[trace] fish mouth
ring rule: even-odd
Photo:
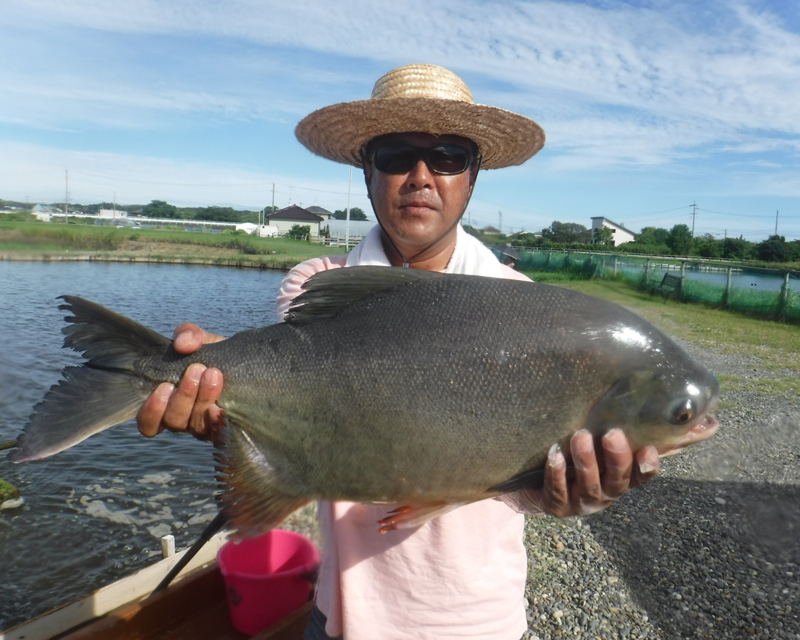
[[[716,433],[719,428],[719,423],[713,416],[706,414],[703,419],[694,425],[674,442],[670,444],[669,449],[661,454],[668,456],[677,453],[686,447],[706,440],[710,438]]]

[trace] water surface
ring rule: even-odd
[[[160,536],[172,533],[179,548],[191,543],[215,513],[212,447],[191,437],[165,433],[150,441],[140,435],[132,421],[97,435],[64,452],[42,461],[13,465],[0,453],[0,477],[18,486],[25,499],[24,507],[0,512],[0,630],[65,603],[143,567],[160,557]],[[64,311],[59,311],[56,297],[63,294],[79,295],[97,302],[169,336],[180,322],[191,321],[214,333],[225,335],[275,322],[275,298],[283,273],[195,266],[0,262],[0,331],[4,340],[0,353],[0,442],[14,439],[50,386],[59,380],[62,367],[83,362],[79,355],[61,347]]]

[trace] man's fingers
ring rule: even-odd
[[[194,435],[202,439],[208,439],[211,435],[209,428],[219,421],[221,411],[215,405],[221,393],[223,379],[222,374],[217,368],[209,368],[202,372],[196,398],[189,421],[188,430]]]
[[[637,452],[634,468],[631,480],[631,488],[648,482],[654,478],[660,470],[659,452],[655,446],[647,446]]]
[[[600,472],[594,448],[593,437],[587,430],[580,430],[571,438],[570,447],[572,455],[572,461],[575,468],[575,481],[573,490],[578,498],[580,503],[589,505],[603,500],[603,493],[600,478]]]
[[[160,426],[170,397],[174,389],[173,385],[165,382],[159,385],[153,393],[147,399],[137,415],[136,419],[139,431],[145,436],[150,438],[155,436],[164,428]]]
[[[204,338],[205,332],[199,327],[191,323],[183,323],[175,329],[173,336],[173,348],[178,352],[184,354],[192,353],[201,347],[204,343]]]
[[[569,515],[570,499],[566,473],[566,460],[559,444],[554,444],[549,451],[547,462],[545,466],[544,484],[541,497],[542,508],[544,512],[557,517],[562,517]]]
[[[201,377],[206,368],[203,364],[196,363],[189,366],[169,400],[162,419],[163,424],[170,430],[183,430],[187,428],[198,393]]]
[[[603,436],[602,443],[604,458],[604,470],[602,480],[602,493],[607,499],[615,500],[628,492],[630,486],[633,463],[633,453],[623,432],[619,429],[612,429]]]
[[[222,336],[209,333],[192,323],[183,323],[177,327],[173,334],[173,346],[176,351],[183,354],[187,354],[192,353],[205,344],[217,342],[226,339]]]

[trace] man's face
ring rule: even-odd
[[[433,173],[421,157],[409,172],[401,174],[382,173],[369,163],[365,165],[365,175],[374,208],[384,229],[398,248],[408,257],[430,245],[454,229],[470,198],[477,173],[477,162],[464,172],[456,175],[442,175]],[[422,133],[401,133],[383,137],[382,142],[403,143],[418,147],[431,147],[444,144],[455,144],[472,150],[472,143],[465,138],[451,135],[436,136]]]

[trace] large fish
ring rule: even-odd
[[[66,370],[35,410],[9,459],[18,462],[43,458],[63,450],[104,429],[133,417],[149,394],[163,381],[177,382],[191,362],[221,368],[225,386],[219,402],[228,423],[215,443],[223,512],[243,536],[255,535],[276,525],[298,507],[313,499],[410,505],[413,509],[399,512],[388,528],[409,526],[445,508],[540,484],[548,450],[556,441],[566,447],[572,433],[584,427],[599,435],[614,427],[622,427],[633,446],[684,444],[710,437],[718,425],[709,414],[718,400],[719,388],[716,378],[652,325],[620,306],[558,287],[514,281],[395,268],[361,267],[326,271],[309,279],[284,323],[239,333],[187,356],[176,353],[166,337],[82,298],[66,296],[65,345],[83,353],[89,362]]]

